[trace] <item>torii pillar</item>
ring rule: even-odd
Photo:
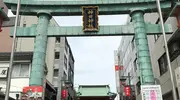
[[[141,78],[140,76],[141,83],[142,85],[146,84],[150,85],[148,84],[153,84],[155,83],[154,78],[150,56],[148,43],[146,30],[145,26],[144,15],[144,11],[140,10],[135,10],[130,13],[131,18],[132,16],[132,21],[134,26],[135,34],[135,38],[137,53],[137,59],[139,67],[140,73]]]
[[[45,66],[46,51],[47,47],[47,41],[48,39],[47,34],[49,22],[52,17],[49,13],[44,12],[40,12],[39,14],[38,12],[38,23],[36,31],[37,33],[35,40],[34,51],[32,64],[32,68],[30,78],[29,85],[32,86],[42,86],[44,81],[44,68],[46,68],[42,66]]]

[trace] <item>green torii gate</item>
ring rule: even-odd
[[[109,85],[79,85],[78,90],[75,97],[77,100],[114,100],[117,94],[110,91],[112,90],[110,89]]]
[[[38,17],[38,24],[30,27],[18,27],[17,32],[17,37],[35,37],[34,53],[33,56],[32,68],[29,86],[42,86],[43,82],[45,59],[46,54],[47,40],[48,37],[67,36],[97,36],[128,35],[135,35],[135,38],[137,50],[137,57],[140,70],[141,84],[154,84],[154,79],[148,46],[147,35],[161,34],[162,32],[159,24],[155,24],[145,23],[144,18],[144,13],[157,12],[157,9],[155,0],[97,0],[77,1],[79,0],[72,1],[50,0],[23,0],[21,3],[20,15],[30,15]],[[99,6],[99,14],[102,15],[125,14],[130,14],[133,22],[127,25],[107,26],[100,26],[99,32],[93,32],[87,33],[82,31],[82,27],[49,27],[49,21],[52,16],[67,16],[82,15],[81,7],[84,6]],[[171,1],[167,0],[161,0],[161,7],[163,10],[163,14],[167,15],[170,10],[171,6]],[[16,13],[17,4],[17,0],[4,0],[5,4],[11,9],[14,14]],[[166,24],[165,29],[166,33],[173,33],[172,29],[170,25]],[[62,91],[58,89],[58,92]]]

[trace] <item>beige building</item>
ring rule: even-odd
[[[58,81],[63,80],[69,80],[73,85],[74,79],[74,60],[71,49],[65,37],[49,37],[48,40],[46,58],[46,67],[47,73],[46,77],[47,79],[52,85],[54,87],[57,89],[58,85]],[[29,81],[31,66],[33,53],[34,47],[34,38],[17,38],[16,45],[15,59],[15,63],[13,67],[13,70],[11,83],[10,96],[14,98],[17,96],[15,95],[21,92],[22,92],[22,88],[29,85]],[[3,30],[0,35],[0,41],[1,39],[0,46],[0,73],[2,73],[4,69],[5,70],[7,71],[9,66],[10,55],[12,43],[12,38],[8,35],[10,35],[10,27],[4,27]],[[33,24],[37,24],[38,17],[34,16],[20,16],[20,19],[19,26],[23,27],[27,26],[31,26]],[[4,75],[0,75],[0,85],[1,91],[5,92],[7,74],[6,72]],[[58,25],[53,17],[50,21],[50,26],[58,26]],[[59,69],[64,71],[60,72]],[[63,79],[61,78],[57,78],[59,77],[63,77]]]
[[[157,84],[160,84],[164,100],[173,100],[172,91],[172,85],[170,77],[170,75],[168,67],[167,60],[164,47],[164,43],[163,36],[161,35],[156,35],[152,36],[149,36],[148,39],[150,50],[151,56],[151,60],[153,67],[153,72],[155,77],[157,81]],[[179,40],[180,40],[178,27],[177,26],[177,19],[174,17],[170,17],[165,23],[171,24],[173,28],[174,32],[172,35],[166,35],[168,42],[169,51],[172,68],[173,75],[175,80],[175,84],[176,88],[178,87],[176,83],[177,83],[176,79],[175,75],[176,76],[175,72],[176,68],[180,67],[180,51],[179,53],[180,47]],[[158,17],[158,14],[148,14],[147,20],[151,21],[149,22],[153,22],[157,21]],[[179,94],[180,92],[178,93],[179,90],[177,88],[177,98],[179,98]]]

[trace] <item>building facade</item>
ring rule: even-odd
[[[163,37],[162,35],[150,35],[152,36],[148,36],[148,40],[150,53],[152,66],[153,68],[153,72],[156,84],[160,84],[163,96],[163,100],[173,100],[172,91],[172,86],[170,78],[170,76],[168,68],[167,59],[165,53]],[[124,76],[128,76],[129,74],[130,78],[128,80],[126,77],[126,83],[127,85],[130,79],[130,85],[134,85],[135,97],[136,95],[136,100],[141,100],[140,90],[140,85],[141,85],[138,65],[136,53],[136,47],[135,43],[134,36],[123,36],[119,47],[117,51],[115,52],[119,52],[114,56],[119,56],[119,60],[118,58],[119,63],[118,64],[124,66],[123,70],[120,70],[119,78],[123,80]],[[173,34],[167,35],[166,36],[168,41],[168,45],[170,52],[170,56],[172,68],[174,79],[175,79],[176,79],[175,69],[176,71],[178,67],[179,68],[180,63],[179,48],[179,41],[180,37],[179,36],[179,31],[177,25],[177,19],[174,17],[170,17],[164,22],[172,25],[173,30]],[[148,13],[150,14],[145,14],[144,17],[145,22],[155,24],[160,23],[158,19],[159,18],[158,13]],[[177,98],[179,98],[178,88],[177,90]],[[175,83],[176,88],[178,87],[177,85],[177,81],[175,80]],[[130,22],[130,16],[127,21]],[[120,94],[121,93],[123,93],[123,89],[122,88]],[[123,85],[120,87],[123,88]]]
[[[46,66],[45,71],[47,75],[46,76],[47,81],[52,84],[52,86],[56,88],[56,89],[61,86],[58,85],[63,85],[64,80],[65,81],[70,81],[72,85],[73,83],[74,85],[74,60],[72,52],[67,40],[65,37],[49,37],[48,39],[46,57]],[[34,38],[17,38],[15,51],[15,55],[17,53],[18,56],[16,57],[15,62],[13,66],[13,77],[11,81],[11,83],[10,96],[14,98],[16,97],[16,94],[19,94],[24,86],[29,86],[29,80],[31,68],[32,59],[34,47]],[[11,51],[12,41],[11,37],[9,35],[10,31],[10,27],[4,27],[3,29],[7,31],[2,31],[0,38],[4,39],[3,40],[0,44],[1,45],[0,52],[0,58],[2,58],[0,61],[0,71],[4,71],[3,70],[5,67],[7,71],[8,70],[10,58],[7,58],[11,56],[8,56],[4,57],[5,54],[10,54]],[[27,27],[37,23],[38,18],[35,16],[20,16],[20,19],[19,26],[23,27],[27,26]],[[7,74],[6,76],[2,76],[0,83],[0,87],[2,87],[1,91],[5,92],[6,82]],[[49,25],[52,26],[58,26],[54,18],[52,18]],[[59,82],[60,80],[63,84],[58,84]],[[73,88],[69,90],[73,90]],[[72,96],[72,94],[69,95]],[[17,66],[16,64],[17,61]]]
[[[115,65],[118,65],[120,67],[118,71],[118,75],[116,76],[117,80],[116,80],[117,82],[119,97],[120,100],[122,100],[126,98],[124,95],[124,85],[129,85],[134,86],[131,88],[134,88],[135,85],[136,87],[137,88],[133,89],[132,93],[134,95],[139,95],[139,91],[141,91],[137,89],[140,88],[140,84],[138,83],[140,83],[139,76],[136,54],[136,50],[134,38],[133,36],[125,36],[121,38],[121,42],[119,47],[118,50],[114,51],[117,53],[115,55],[117,58],[118,63]]]

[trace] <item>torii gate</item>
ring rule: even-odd
[[[20,15],[25,15],[38,16],[38,24],[30,27],[18,27],[17,32],[17,37],[35,37],[34,53],[33,55],[32,68],[29,86],[43,86],[44,69],[46,52],[47,42],[47,37],[70,36],[109,36],[116,35],[120,36],[125,35],[135,35],[135,38],[137,50],[137,56],[140,72],[141,84],[154,84],[154,79],[150,57],[148,43],[147,39],[147,35],[162,34],[161,28],[159,24],[155,24],[145,23],[144,18],[144,13],[157,12],[157,9],[155,0],[91,0],[77,1],[79,0],[72,1],[50,0],[23,0],[21,3]],[[130,14],[132,19],[132,23],[125,25],[100,26],[98,32],[83,32],[81,26],[75,27],[62,27],[64,26],[56,27],[52,27],[48,26],[50,20],[52,16],[67,16],[82,15],[81,6],[99,6],[99,15],[103,15],[126,14]],[[167,0],[161,0],[161,7],[164,11],[163,14],[168,15],[171,7],[171,1]],[[16,13],[17,4],[17,0],[4,0],[5,4],[11,9],[14,14]],[[173,32],[171,26],[165,23],[165,31],[170,34]],[[59,88],[57,93],[61,95],[61,88]],[[57,98],[60,100],[60,95]],[[59,79],[59,83],[60,81],[62,79]]]

